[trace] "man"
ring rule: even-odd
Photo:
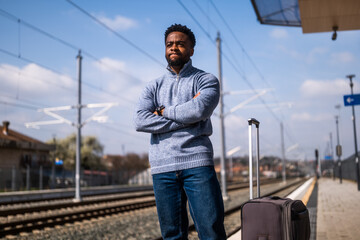
[[[168,63],[167,73],[161,77],[149,83],[144,90],[138,104],[134,118],[137,131],[152,133],[149,154],[155,196],[159,220],[163,239],[187,239],[188,231],[188,221],[186,205],[188,200],[189,209],[200,239],[226,239],[224,227],[224,207],[219,184],[214,170],[213,149],[209,136],[213,133],[210,118],[219,101],[219,83],[216,77],[192,66],[191,56],[193,55],[196,42],[193,32],[185,26],[174,24],[165,31],[165,56]]]

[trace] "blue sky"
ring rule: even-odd
[[[337,41],[331,41],[331,33],[303,34],[301,28],[262,25],[258,22],[250,1],[188,0],[174,1],[114,1],[74,0],[73,2],[112,30],[107,29],[65,0],[46,1],[42,0],[0,0],[0,29],[2,33],[0,40],[0,120],[10,120],[10,128],[43,141],[56,137],[61,138],[75,132],[75,128],[67,124],[45,125],[38,129],[26,128],[24,123],[53,120],[38,109],[77,104],[77,50],[82,49],[82,103],[119,103],[107,112],[101,122],[90,122],[83,127],[83,135],[96,135],[105,148],[105,154],[122,154],[126,152],[146,153],[149,145],[149,135],[135,132],[132,121],[134,106],[145,84],[165,72],[164,43],[164,30],[173,23],[185,24],[193,30],[197,39],[192,65],[218,76],[215,39],[218,31],[222,39],[224,91],[231,92],[255,89],[271,89],[267,93],[226,117],[226,150],[241,146],[238,155],[246,155],[248,146],[247,121],[248,117],[256,117],[261,123],[261,154],[281,156],[280,122],[284,124],[286,157],[292,159],[314,159],[314,149],[318,147],[321,157],[329,151],[331,132],[333,148],[336,144],[335,114],[340,116],[340,142],[343,147],[343,157],[347,157],[354,152],[354,139],[350,107],[344,107],[342,96],[350,93],[349,81],[345,75],[354,74],[355,93],[360,93],[360,31],[339,31]],[[226,112],[254,95],[254,91],[246,93],[224,96]],[[217,157],[220,153],[219,119],[212,116],[214,133],[211,137]],[[76,110],[57,112],[72,122],[76,121]],[[83,119],[87,119],[99,109],[83,109]],[[58,41],[38,31],[39,30],[51,35]],[[342,105],[339,110],[334,107],[338,104]],[[356,124],[360,128],[359,115]]]

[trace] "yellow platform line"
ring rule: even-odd
[[[314,188],[316,181],[317,181],[315,177],[312,183],[309,188],[305,194],[302,199],[302,202],[305,204],[303,205],[307,205],[308,202]]]

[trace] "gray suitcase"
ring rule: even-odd
[[[251,137],[252,125],[255,124],[257,131],[257,137],[256,141],[257,149],[257,198],[253,199],[252,196],[252,174],[249,174],[250,192],[250,200],[243,204],[241,210],[241,234],[242,240],[306,240],[310,239],[310,228],[309,213],[305,205],[299,200],[292,200],[288,198],[272,197],[260,197],[259,166],[259,122],[255,119],[249,119],[249,173],[252,173],[252,145]]]

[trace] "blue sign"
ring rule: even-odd
[[[332,160],[334,158],[330,155],[326,155],[325,158],[325,160]]]
[[[63,160],[59,159],[56,159],[55,161],[55,165],[63,165]]]
[[[346,95],[342,96],[344,97],[344,105],[347,106],[359,105],[360,103],[360,94],[354,94],[352,95]]]

